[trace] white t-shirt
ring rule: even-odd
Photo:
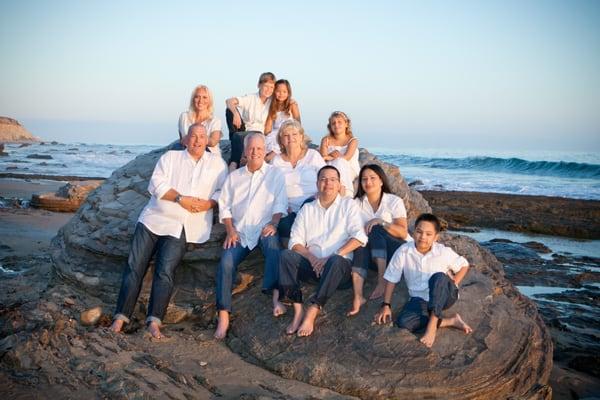
[[[289,206],[293,212],[297,212],[305,200],[317,193],[317,174],[320,168],[325,166],[325,162],[319,152],[312,149],[308,149],[304,157],[298,160],[295,169],[290,162],[286,161],[279,155],[275,156],[270,164],[281,170],[284,175]]]
[[[148,190],[152,197],[139,216],[138,221],[143,224],[152,232],[157,235],[164,236],[181,237],[181,230],[185,227],[186,241],[192,243],[202,243],[208,240],[211,232],[213,217],[213,210],[196,213],[191,213],[175,202],[161,199],[170,189],[174,189],[182,195],[217,200],[227,175],[227,166],[221,157],[208,152],[204,153],[201,159],[197,162],[190,156],[187,150],[169,151],[162,155],[156,165],[149,183]]]
[[[241,117],[245,125],[246,131],[258,131],[264,134],[265,125],[272,98],[267,99],[267,101],[263,103],[260,98],[259,93],[253,93],[255,94],[250,94],[240,97],[236,97],[238,104],[238,108]]]
[[[189,111],[184,111],[180,116],[178,125],[179,129],[180,138],[184,137],[187,133],[189,128],[193,123]],[[222,127],[221,120],[216,117],[211,118],[213,119],[206,120],[200,123],[206,129],[208,136],[215,131],[221,131]],[[215,146],[207,146],[212,154],[220,155],[221,153],[219,143]]]
[[[262,167],[253,173],[245,166],[234,171],[229,175],[223,186],[219,200],[219,216],[221,224],[225,218],[232,218],[234,227],[239,233],[242,246],[253,249],[258,243],[262,229],[271,221],[274,214],[280,213],[286,217],[288,204],[285,186],[285,181],[282,172],[264,161]]]
[[[379,218],[388,223],[392,223],[395,218],[406,218],[407,216],[406,209],[403,200],[399,197],[393,194],[387,193],[382,193],[381,201],[378,209],[374,211],[371,206],[366,195],[361,198],[363,199],[354,199],[360,210],[360,214],[364,225],[372,219]],[[409,241],[413,241],[412,236],[408,235],[404,240]]]
[[[318,257],[329,257],[341,248],[349,239],[354,238],[360,241],[364,246],[368,240],[363,228],[356,204],[349,198],[337,195],[335,201],[327,208],[322,207],[318,199],[303,206],[299,211],[291,230],[289,249],[293,249],[294,245],[299,244],[308,248],[311,253]],[[344,257],[352,260],[352,252]]]
[[[414,241],[403,244],[395,253],[389,263],[384,275],[384,279],[393,283],[399,283],[404,272],[405,279],[410,297],[419,297],[429,302],[429,279],[437,272],[446,273],[451,270],[456,274],[461,268],[470,265],[464,257],[460,256],[450,248],[438,243],[434,243],[431,250],[424,255],[417,250]]]

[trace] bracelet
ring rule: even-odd
[[[385,306],[389,307],[391,310],[391,304],[387,302],[382,302],[381,304],[381,308],[383,308]]]

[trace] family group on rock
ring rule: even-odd
[[[111,330],[120,333],[133,313],[150,260],[156,259],[146,322],[149,333],[156,339],[163,339],[160,329],[174,288],[174,274],[185,253],[187,243],[204,243],[209,239],[213,222],[213,210],[218,209],[219,219],[227,232],[217,272],[216,295],[218,322],[214,337],[222,340],[229,330],[233,286],[238,265],[258,246],[264,257],[263,292],[272,298],[274,317],[283,317],[291,304],[294,316],[284,332],[289,335],[308,336],[313,333],[316,317],[338,288],[353,286],[354,294],[347,316],[356,315],[367,300],[362,291],[368,269],[376,269],[378,282],[369,299],[384,299],[373,320],[378,324],[392,322],[391,302],[394,288],[404,274],[410,297],[394,321],[398,327],[425,334],[419,340],[429,348],[433,345],[438,328],[452,327],[471,334],[472,330],[457,313],[449,317],[442,314],[460,298],[458,286],[468,272],[468,260],[436,241],[443,226],[434,214],[420,214],[410,235],[403,199],[391,193],[385,171],[375,163],[358,167],[358,139],[353,135],[350,118],[342,111],[333,111],[327,123],[328,134],[321,140],[319,151],[309,148],[309,140],[302,127],[298,103],[293,99],[290,83],[268,72],[260,75],[257,93],[227,99],[226,117],[231,144],[231,155],[228,166],[220,154],[221,121],[213,115],[213,97],[207,86],[199,85],[192,92],[189,109],[181,114],[179,121],[180,146],[161,155],[147,187],[151,197],[138,219],[122,281]],[[305,306],[300,281],[317,282],[316,290]]]

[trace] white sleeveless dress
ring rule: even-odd
[[[359,149],[357,148],[350,160],[340,157],[334,160],[327,161],[327,164],[336,167],[340,173],[341,179],[341,183],[346,187],[346,196],[352,197],[354,194],[354,180],[357,178],[360,171],[359,158]],[[328,145],[327,152],[328,154],[336,150],[345,155],[350,142],[357,139],[353,137],[346,145],[342,146]]]

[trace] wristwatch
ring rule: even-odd
[[[180,203],[181,199],[182,201],[183,196],[179,194],[175,197],[174,202],[176,203]]]
[[[381,307],[387,306],[388,307],[391,309],[391,304],[387,302],[382,302],[381,305]]]

